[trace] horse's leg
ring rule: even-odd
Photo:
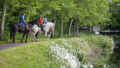
[[[39,41],[37,39],[37,35],[36,37],[37,32],[35,32],[34,36],[35,42]]]
[[[31,36],[31,40],[33,43],[33,38],[32,40],[33,36],[31,32],[30,34]]]
[[[35,42],[36,40],[36,35],[37,31],[34,30],[33,34],[32,32],[32,37],[34,37]]]
[[[16,33],[14,31],[13,36],[13,43],[16,43],[15,39],[15,35]]]
[[[21,38],[21,42],[22,44],[25,34],[24,32],[22,39]]]
[[[37,36],[33,35],[35,40],[35,42],[37,42],[36,37]]]
[[[38,31],[36,34],[36,40],[38,41],[37,37],[38,35]]]
[[[36,37],[35,34],[36,34],[35,31],[32,35],[32,38],[33,36],[35,41],[36,41]]]
[[[45,32],[44,39],[44,41],[47,36],[47,32]]]
[[[51,31],[48,35],[47,41],[48,40],[50,39]]]
[[[26,42],[27,44],[27,40],[29,32],[27,32],[26,37],[25,43]]]

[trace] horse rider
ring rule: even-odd
[[[43,25],[42,25],[44,21],[40,18],[42,18],[41,14],[39,17],[39,20],[41,31],[43,31]]]
[[[28,25],[24,19],[25,19],[25,14],[24,11],[20,17],[20,23],[26,24],[25,25],[26,29],[28,29]]]
[[[45,25],[46,23],[47,25],[47,18],[46,20],[47,16],[44,16],[43,20]]]

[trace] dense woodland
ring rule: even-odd
[[[0,21],[1,29],[0,31],[1,39],[4,39],[5,36],[10,34],[9,33],[10,24],[15,22],[17,23],[19,22],[19,18],[22,12],[25,12],[25,20],[28,22],[37,19],[39,15],[43,15],[41,16],[44,17],[44,15],[48,15],[47,16],[48,21],[53,20],[51,19],[56,18],[55,35],[61,36],[60,35],[75,33],[78,33],[78,29],[83,26],[86,25],[92,26],[101,23],[101,27],[105,26],[106,24],[113,25],[109,27],[112,29],[115,27],[120,25],[120,6],[118,5],[120,1],[119,0],[115,0],[111,2],[109,2],[109,0],[74,0],[0,0]]]

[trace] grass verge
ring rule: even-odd
[[[67,66],[67,60],[65,57],[64,59],[66,63],[62,63],[61,61],[57,60],[57,58],[53,58],[53,56],[51,55],[57,56],[57,53],[56,53],[58,50],[54,53],[54,51],[50,53],[49,47],[50,48],[52,46],[56,46],[56,43],[60,48],[64,48],[64,49],[66,53],[63,55],[67,54],[71,55],[73,57],[79,58],[79,62],[84,66],[90,63],[91,64],[96,68],[99,68],[102,64],[102,68],[105,63],[106,65],[106,62],[109,57],[109,56],[112,52],[111,50],[109,51],[100,51],[96,52],[96,50],[107,49],[112,49],[112,43],[109,37],[101,35],[98,36],[94,35],[80,35],[79,37],[71,38],[67,38],[53,39],[44,41],[42,40],[39,42],[28,43],[23,45],[17,46],[3,50],[0,51],[0,67],[7,68],[39,68],[60,68],[62,64],[62,67],[70,68],[70,66]],[[62,54],[58,56],[58,57],[62,55],[64,52],[63,50],[63,53],[59,53]],[[106,52],[106,54],[103,54],[103,52]],[[53,43],[54,41],[54,45]],[[61,50],[60,52],[62,52]],[[72,61],[72,58],[71,59]],[[77,62],[77,59],[76,60]]]

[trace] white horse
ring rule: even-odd
[[[32,43],[33,42],[32,38],[34,37],[34,39],[37,43],[38,40],[36,36],[36,35],[39,31],[41,34],[41,28],[39,27],[35,24],[32,28],[32,29],[31,33],[32,31],[31,38]]]
[[[48,33],[48,37],[47,40],[49,40],[51,34],[54,30],[54,28],[55,24],[51,22],[47,22],[47,24],[43,24],[43,28],[45,36],[44,34],[44,41],[47,36]],[[33,36],[34,38],[37,43],[38,40],[36,36],[37,33],[44,33],[40,30],[42,29],[35,24],[32,28],[31,41],[34,41],[32,40]]]
[[[51,33],[53,33],[55,25],[54,23],[50,22],[46,23],[48,24],[43,24],[43,30],[45,31],[44,35],[45,33],[44,37],[44,41],[47,36],[48,33],[48,37],[47,40],[49,40],[51,35]]]

